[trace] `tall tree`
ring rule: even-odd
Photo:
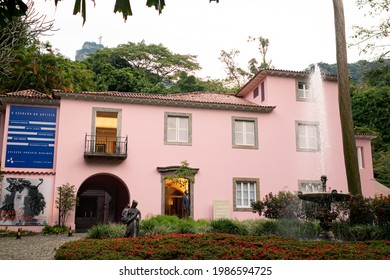
[[[342,0],[333,0],[336,41],[336,50],[338,74],[339,109],[341,124],[344,156],[349,192],[352,194],[362,194],[361,185],[356,148],[356,144],[354,136],[354,129],[352,117],[352,113],[350,92],[346,46],[345,25],[343,4]]]
[[[35,43],[38,36],[53,30],[54,22],[52,21],[47,21],[45,17],[36,12],[33,1],[28,1],[26,8],[27,8],[26,12],[23,16],[15,17],[8,19],[3,17],[5,13],[2,9],[5,10],[14,2],[4,1],[0,0],[0,19],[2,22],[0,25],[0,81],[11,74],[15,64],[17,61],[17,57],[19,52]]]
[[[262,59],[260,65],[256,59],[257,58],[252,58],[248,63],[248,67],[250,72],[254,75],[260,70],[266,68],[270,68],[272,64],[272,60],[267,60],[267,54],[269,46],[269,39],[261,36],[256,38],[250,36],[248,40],[248,42],[257,42],[258,44],[258,49],[260,53]]]
[[[245,83],[247,79],[249,74],[244,70],[238,66],[236,62],[236,58],[240,53],[239,49],[234,49],[228,52],[223,50],[222,50],[220,54],[219,60],[221,61],[224,66],[227,77],[225,80],[226,84],[231,87],[234,88],[238,89]]]
[[[139,43],[129,43],[120,45],[114,48],[109,48],[98,50],[95,54],[91,54],[87,59],[83,61],[90,69],[96,73],[96,81],[99,90],[105,90],[128,91],[132,92],[165,93],[169,92],[169,88],[176,83],[184,71],[187,75],[196,70],[200,69],[199,65],[196,61],[196,57],[192,55],[185,55],[173,53],[162,45],[147,44],[143,41]]]
[[[28,8],[27,4],[22,0],[0,0],[0,29],[7,25],[12,21],[14,17],[21,17],[26,15]]]

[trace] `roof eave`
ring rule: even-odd
[[[70,92],[65,92],[55,91],[54,95],[63,99],[83,100],[88,101],[123,103],[143,105],[167,106],[172,107],[182,107],[193,108],[227,110],[239,111],[252,112],[258,112],[267,113],[272,111],[276,106],[253,106],[236,104],[218,103],[197,102],[191,101],[168,100],[158,99],[149,99],[126,97],[122,97],[102,95],[87,95],[78,93]]]
[[[266,76],[273,76],[290,78],[299,79],[305,79],[309,78],[310,74],[309,72],[297,71],[293,71],[274,69],[270,69],[266,68],[268,69],[263,69],[261,70],[254,76],[242,87],[239,90],[235,95],[239,97],[241,97],[245,96],[248,92],[250,90],[255,87],[255,85],[259,84]],[[337,81],[337,76],[335,75],[331,75],[323,74],[322,76],[323,80],[332,81]]]
[[[56,105],[56,106],[60,104],[60,100],[54,99],[45,99],[29,97],[28,98],[24,97],[19,97],[13,96],[15,97],[3,96],[5,97],[0,97],[0,103],[4,105],[11,103],[14,104],[26,104],[45,105]]]

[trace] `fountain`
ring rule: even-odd
[[[332,203],[338,202],[349,201],[350,197],[350,194],[338,193],[335,189],[328,193],[326,190],[326,186],[327,176],[323,175],[321,178],[321,183],[322,189],[318,192],[312,192],[308,193],[298,192],[298,196],[301,200],[313,202],[318,204],[319,208],[315,214],[315,218],[320,221],[320,226],[323,231],[322,236],[324,239],[334,241],[335,239],[333,232],[331,231],[332,225],[333,220],[339,215],[332,210]]]

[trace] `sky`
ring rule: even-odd
[[[146,44],[162,44],[174,53],[195,55],[202,69],[194,74],[199,77],[204,78],[208,77],[217,79],[225,77],[223,65],[219,60],[221,50],[229,51],[235,49],[241,51],[236,61],[241,68],[247,69],[247,63],[252,58],[261,59],[257,43],[248,41],[249,37],[264,37],[269,39],[269,47],[266,60],[271,60],[274,68],[286,70],[302,71],[311,64],[319,62],[336,63],[336,51],[333,6],[332,0],[271,0],[219,0],[218,5],[215,1],[203,0],[165,0],[166,5],[161,15],[153,8],[148,8],[145,0],[130,0],[133,14],[125,22],[121,14],[113,12],[115,0],[95,0],[96,7],[91,0],[87,0],[87,19],[84,25],[80,14],[73,15],[74,0],[61,0],[56,8],[53,0],[34,0],[34,7],[41,14],[45,14],[48,21],[54,19],[55,32],[50,32],[51,36],[43,36],[42,40],[51,42],[54,48],[67,57],[74,60],[76,51],[82,48],[85,41],[100,42],[106,47],[113,47],[130,42],[136,43],[144,40]],[[358,8],[354,0],[344,0],[344,8],[347,43],[352,43],[353,25],[367,25],[368,18]],[[369,56],[360,55],[358,47],[351,47],[347,49],[349,63],[364,59],[370,60]]]

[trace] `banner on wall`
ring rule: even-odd
[[[6,154],[5,167],[16,168],[38,168],[53,169],[56,128],[56,116],[57,112],[56,108],[50,107],[18,106],[12,104],[10,107],[8,131],[6,150]]]
[[[45,178],[15,178],[3,177],[0,205],[0,226],[5,225],[18,225],[22,226],[35,225],[48,225],[48,206],[52,204],[50,202],[51,194],[51,179]]]

